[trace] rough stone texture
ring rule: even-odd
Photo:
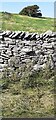
[[[3,71],[4,67],[4,66],[8,66],[8,68],[12,69],[19,68],[24,65],[25,66],[27,67],[28,63],[30,63],[31,61],[32,65],[31,71],[37,71],[41,69],[44,69],[46,67],[46,63],[48,63],[51,69],[54,69],[56,66],[56,32],[53,32],[49,30],[49,31],[46,32],[41,34],[36,33],[32,33],[17,31],[13,32],[15,31],[11,32],[13,31],[0,31],[0,71]],[[10,62],[13,60],[14,60],[14,66],[13,63]]]

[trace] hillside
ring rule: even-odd
[[[34,18],[25,16],[17,15],[19,14],[0,13],[0,55],[0,108],[1,108],[0,112],[0,116],[5,117],[11,117],[28,118],[47,117],[54,117],[56,113],[55,114],[54,101],[54,91],[55,87],[54,84],[56,84],[54,80],[55,76],[54,77],[55,73],[54,69],[56,65],[56,52],[55,54],[56,48],[56,33],[54,32],[52,32],[54,28],[53,25],[53,19],[51,18]],[[37,32],[35,33],[27,33],[29,32]],[[38,32],[41,33],[43,32],[43,34],[38,34]],[[5,31],[1,31],[1,30],[3,30]],[[9,31],[6,30],[11,30]],[[45,69],[44,67],[45,65]]]
[[[16,14],[15,14],[1,13],[0,14],[0,29],[7,30],[11,30],[15,31],[16,30],[25,31],[34,32],[38,32],[39,33],[44,32],[50,29],[51,30],[53,31],[54,27],[54,19],[52,18],[34,18],[26,16],[24,16]]]

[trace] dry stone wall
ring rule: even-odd
[[[46,32],[41,34],[36,33],[32,33],[17,31],[0,31],[0,72],[3,71],[5,66],[8,66],[9,69],[13,69],[15,70],[16,68],[20,68],[20,66],[24,66],[27,67],[28,63],[32,63],[31,70],[32,71],[37,71],[41,69],[44,69],[46,66],[46,64],[49,64],[49,66],[52,70],[53,69],[56,67],[56,32],[53,32],[49,30],[49,31]],[[12,62],[13,60],[14,64]]]

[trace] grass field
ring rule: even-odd
[[[41,75],[41,72],[35,79],[34,77],[32,78],[31,79],[30,83],[26,77],[26,79],[22,79],[19,81],[14,82],[14,81],[8,78],[8,83],[6,78],[5,80],[4,78],[0,80],[0,85],[3,84],[7,87],[2,89],[2,94],[0,90],[0,106],[2,114],[1,112],[0,115],[1,113],[3,117],[10,117],[29,118],[29,117],[31,118],[46,117],[54,117],[55,114],[54,111],[55,113],[54,108],[54,77],[52,76],[49,78],[48,79]],[[31,87],[29,86],[30,84],[32,84],[30,85],[35,84],[34,82],[35,80],[37,86],[35,87]],[[29,83],[29,85],[28,85],[27,83]],[[49,77],[49,72],[48,75]]]
[[[26,16],[24,16],[17,14],[12,14],[4,13],[0,13],[0,29],[7,30],[15,30],[13,31],[18,30],[23,31],[34,32],[38,32],[39,33],[44,32],[50,29],[50,30],[54,31],[54,19],[52,18],[34,18]]]

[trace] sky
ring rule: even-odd
[[[0,11],[4,11],[12,13],[18,13],[25,7],[31,5],[38,5],[40,10],[41,10],[42,16],[45,17],[52,17],[53,19],[54,15],[54,2],[51,0],[52,1],[49,0],[49,2],[43,2],[45,1],[40,2],[42,1],[39,2],[35,0],[36,1],[35,3],[34,0],[32,1],[34,2],[28,2],[30,1],[28,0],[29,1],[25,0],[27,2],[22,2],[23,1],[21,0],[21,3],[20,1],[18,2],[19,1],[15,2],[14,2],[11,0],[11,2],[6,2],[2,0],[2,2],[0,2]]]

